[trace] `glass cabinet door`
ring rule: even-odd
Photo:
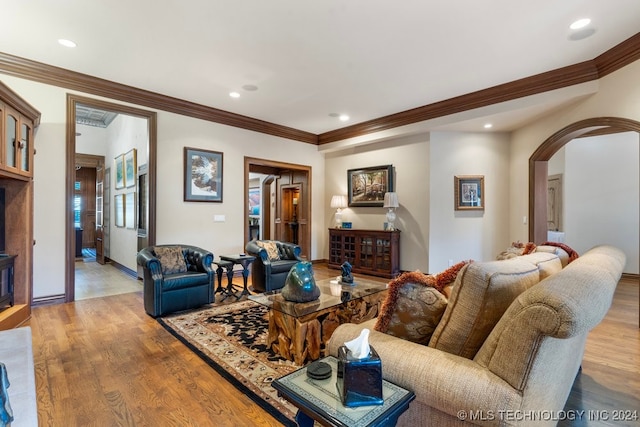
[[[16,166],[16,157],[18,122],[17,118],[10,114],[7,114],[6,119],[6,123],[5,154],[6,152],[5,161],[5,166],[15,168]]]
[[[31,130],[28,124],[22,122],[21,127],[21,137],[19,146],[20,158],[20,166],[21,170],[27,172],[31,170],[30,158],[31,146]]]

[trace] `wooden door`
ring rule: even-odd
[[[82,248],[95,248],[96,207],[96,169],[88,167],[81,167],[76,172],[76,202],[79,206],[79,227],[82,228]]]
[[[104,208],[104,165],[100,164],[96,169],[96,207],[95,236],[96,260],[99,264],[105,265],[105,261],[103,240]]]
[[[547,216],[547,229],[551,231],[562,231],[562,209],[563,205],[562,190],[562,174],[548,176]]]

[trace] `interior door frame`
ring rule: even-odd
[[[142,118],[147,120],[148,138],[147,152],[148,156],[148,185],[149,197],[148,204],[149,212],[148,233],[149,245],[154,245],[156,241],[156,186],[157,164],[157,113],[128,106],[67,93],[66,130],[66,167],[65,198],[66,202],[65,213],[65,258],[66,262],[65,269],[65,302],[71,302],[75,300],[75,230],[73,218],[73,205],[75,174],[76,128],[75,112],[78,104]]]
[[[251,167],[260,167],[299,171],[306,173],[308,190],[304,197],[309,201],[303,204],[305,211],[299,214],[308,220],[308,226],[304,227],[305,239],[299,239],[308,242],[307,247],[302,248],[302,253],[306,255],[311,260],[311,249],[313,245],[311,229],[312,221],[312,168],[309,166],[289,163],[257,158],[248,157],[244,156],[244,194],[248,196],[249,188],[249,175]],[[248,224],[249,220],[249,204],[248,197],[244,197],[244,224]],[[249,242],[249,229],[246,225],[244,228],[244,242]],[[261,236],[265,235],[261,231]]]

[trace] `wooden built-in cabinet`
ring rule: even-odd
[[[4,244],[3,253],[14,256],[13,297],[14,305],[0,311],[0,330],[10,329],[22,324],[30,317],[33,285],[33,183],[34,131],[39,124],[40,113],[0,81],[0,188],[4,190],[4,223],[0,224],[4,231]]]
[[[332,268],[339,268],[346,260],[351,264],[353,273],[359,273],[389,278],[394,278],[400,273],[399,258],[400,230],[391,231],[377,230],[345,229],[329,228],[329,259],[328,266]]]

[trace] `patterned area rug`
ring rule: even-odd
[[[294,363],[279,357],[266,346],[266,339],[268,331],[268,308],[251,301],[243,301],[236,303],[219,306],[210,306],[202,309],[170,315],[157,319],[163,326],[197,354],[231,383],[286,426],[296,426],[294,420],[297,409],[285,400],[278,397],[276,391],[270,384],[274,380],[299,368]]]

